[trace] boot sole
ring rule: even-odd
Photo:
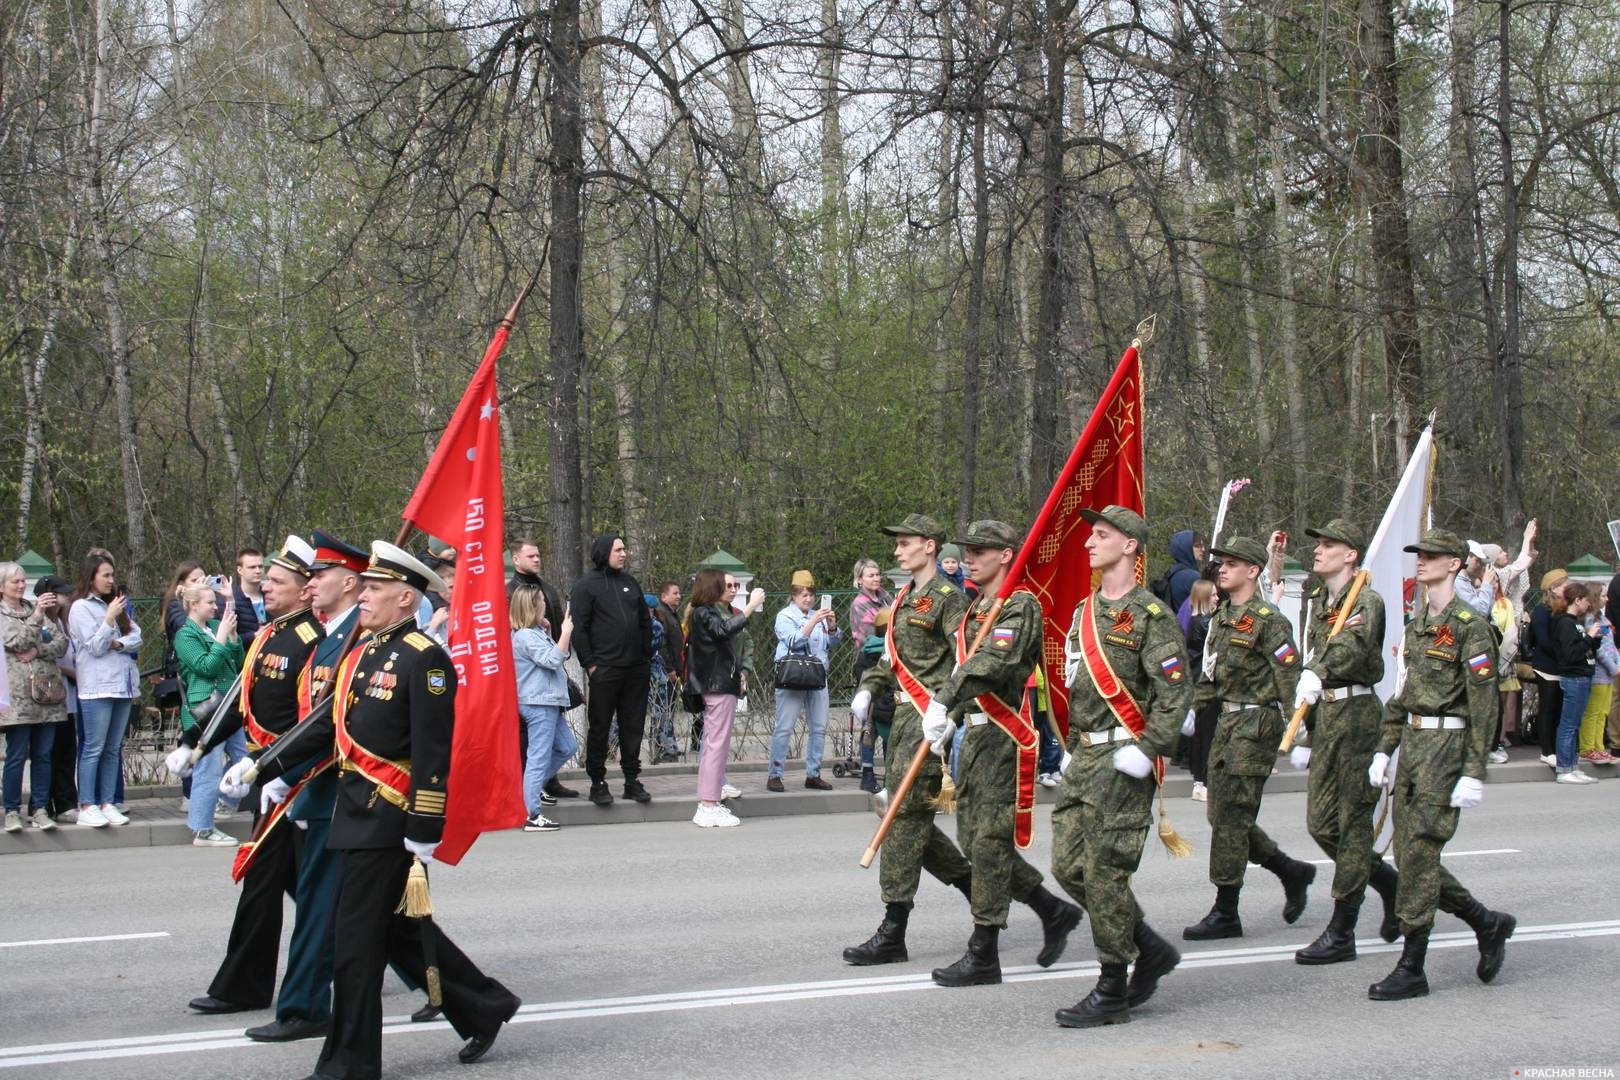
[[[944,976],[942,971],[936,971],[932,973],[932,981],[939,986],[952,988],[985,985],[996,985],[1002,983],[1002,975],[998,972],[992,975],[980,975],[968,977],[952,976]]]
[[[1295,960],[1297,964],[1305,966],[1322,966],[1336,963],[1351,962],[1357,960],[1357,955],[1353,950],[1347,954],[1308,956],[1301,950],[1295,954]]]
[[[1369,1000],[1380,1001],[1392,1001],[1405,1000],[1425,996],[1430,992],[1428,986],[1424,985],[1420,988],[1400,993],[1377,993],[1374,988],[1370,988],[1368,994]]]
[[[1056,1021],[1060,1027],[1080,1029],[1129,1023],[1131,1018],[1129,1009],[1118,1012],[1098,1015],[1079,1015],[1063,1010],[1056,1012]]]
[[[1486,971],[1483,956],[1481,962],[1476,968],[1476,974],[1482,983],[1489,984],[1499,974],[1501,966],[1505,958],[1505,945],[1512,936],[1516,929],[1516,918],[1508,915],[1505,926],[1505,930],[1498,945],[1499,954],[1496,964]]]
[[[887,964],[908,962],[909,956],[904,953],[877,958],[853,955],[847,949],[843,955],[844,961],[853,966],[879,966]]]
[[[1241,938],[1243,934],[1241,928],[1231,930],[1212,932],[1193,932],[1193,928],[1185,928],[1182,935],[1184,940],[1198,941],[1209,940],[1217,940],[1233,938]]]

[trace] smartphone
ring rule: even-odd
[[[216,591],[224,590],[226,583],[226,579],[221,575],[215,575],[207,578],[206,583],[210,588]]]
[[[820,608],[823,610],[830,610],[832,606],[832,597],[827,594],[823,594],[820,598]]]

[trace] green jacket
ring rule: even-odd
[[[1204,649],[1204,664],[1208,666],[1213,655],[1214,678],[1201,672],[1195,688],[1195,707],[1201,709],[1215,700],[1266,705],[1279,702],[1282,709],[1291,709],[1301,665],[1291,626],[1283,614],[1257,594],[1244,604],[1221,603],[1212,619]]]
[[[1437,616],[1422,605],[1406,627],[1404,641],[1406,672],[1401,690],[1385,706],[1379,751],[1392,754],[1397,746],[1403,746],[1401,773],[1428,779],[1421,785],[1438,797],[1447,797],[1458,775],[1482,779],[1493,740],[1498,699],[1495,642],[1487,621],[1455,597]],[[1460,716],[1468,720],[1464,730],[1411,730],[1408,723],[1410,716]]]
[[[189,617],[175,635],[173,643],[188,709],[182,713],[183,723],[190,723],[189,706],[200,703],[216,690],[222,694],[228,689],[242,668],[245,658],[245,649],[240,640],[222,644],[213,637],[218,625],[217,620],[211,621],[205,630]]]

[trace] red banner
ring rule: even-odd
[[[1047,672],[1064,671],[1064,645],[1076,607],[1096,587],[1085,544],[1091,530],[1080,510],[1099,510],[1114,503],[1143,513],[1144,489],[1141,371],[1137,348],[1133,345],[1125,352],[1036,519],[999,593],[1005,598],[1021,587],[1035,594],[1042,604],[1044,629],[1043,658]],[[1069,693],[1061,676],[1048,680],[1050,710],[1060,730],[1067,739]],[[1138,557],[1137,581],[1145,581],[1145,558]]]
[[[457,549],[456,570],[449,619],[450,655],[458,676],[446,825],[435,859],[454,866],[482,832],[516,827],[525,820],[518,742],[516,684],[504,573],[504,505],[496,368],[522,297],[497,331],[402,516],[406,520]]]

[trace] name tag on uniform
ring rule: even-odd
[[[1140,639],[1110,632],[1104,635],[1104,642],[1132,650],[1138,650],[1142,647]]]
[[[1246,649],[1252,649],[1254,644],[1253,639],[1251,638],[1236,636],[1228,637],[1228,643],[1233,646]]]
[[[913,615],[906,618],[907,625],[923,629],[932,629],[934,625],[934,620],[923,618]]]
[[[1431,647],[1425,649],[1424,655],[1428,657],[1433,658],[1447,662],[1455,662],[1459,656],[1455,650],[1448,650],[1443,648]]]

